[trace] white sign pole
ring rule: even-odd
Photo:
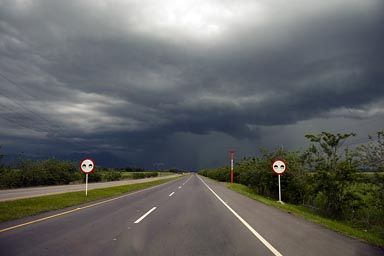
[[[278,175],[278,179],[279,193],[279,202],[282,203],[281,196],[281,186],[280,179],[280,175]]]
[[[86,195],[87,197],[88,183],[88,174],[86,174]]]

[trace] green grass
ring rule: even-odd
[[[38,197],[25,199],[21,199],[12,201],[0,202],[0,223],[3,222],[28,216],[39,214],[45,212],[56,210],[96,200],[114,196],[129,192],[135,191],[158,185],[164,183],[177,179],[178,178],[171,178],[167,179],[159,180],[149,182],[127,185],[108,188],[89,190],[87,198],[84,191],[78,192],[73,192],[62,194]]]
[[[174,175],[176,174],[172,172],[158,172],[159,177],[167,176]]]
[[[372,179],[373,177],[374,179],[376,174],[377,175],[381,178],[384,178],[384,172],[360,172],[361,175],[362,173],[362,175]]]
[[[282,204],[274,200],[263,197],[254,193],[251,189],[246,186],[239,184],[229,184],[228,182],[228,187],[233,190],[263,203],[283,210],[305,219],[321,225],[330,229],[337,232],[341,233],[350,237],[364,241],[374,245],[384,247],[384,238],[373,232],[368,230],[367,231],[356,228],[351,226],[346,223],[334,220],[320,216],[309,209],[302,206],[289,204],[288,203]]]
[[[132,179],[133,173],[134,172],[121,172],[122,178],[123,179]]]

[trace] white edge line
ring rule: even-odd
[[[144,215],[134,222],[136,224],[138,224],[140,222],[151,213],[155,210],[156,210],[157,207],[154,207],[146,213]]]
[[[278,251],[266,240],[250,225],[239,215],[226,203],[203,181],[200,177],[198,177],[204,184],[219,200],[221,202],[240,220],[252,233],[255,236],[271,251],[274,255],[278,256],[282,256],[282,254]]]
[[[169,198],[170,197],[174,194],[175,194],[175,192],[171,192],[173,193],[169,194]]]

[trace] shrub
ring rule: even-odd
[[[158,176],[158,172],[146,172],[145,175],[146,178],[155,177],[156,177]]]
[[[368,229],[372,225],[377,225],[384,226],[384,204],[382,198],[382,191],[379,186],[373,184],[363,183],[354,183],[346,187],[344,193],[342,204],[343,213],[345,218],[353,222],[358,222],[365,225]]]
[[[4,189],[9,188],[18,188],[22,186],[22,182],[23,178],[22,179],[22,174],[21,170],[3,169],[0,173],[0,188]]]
[[[105,174],[103,178],[105,181],[117,181],[122,179],[122,175],[121,172],[114,171],[111,171],[106,173]]]
[[[95,171],[90,174],[88,174],[88,182],[98,182],[102,181],[102,176],[100,172],[99,171]],[[83,173],[84,178],[83,179],[85,183],[85,176]]]
[[[132,178],[135,179],[142,179],[146,177],[145,174],[146,173],[140,172],[135,172],[137,173],[133,173]]]

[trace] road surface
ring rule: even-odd
[[[4,190],[0,190],[0,201],[7,201],[25,198],[37,197],[42,196],[55,194],[59,194],[78,191],[85,191],[85,184],[77,184],[75,185],[63,185],[47,186],[27,188],[9,189]],[[168,176],[163,176],[150,178],[130,180],[125,180],[108,182],[88,183],[88,190],[118,186],[140,183],[169,178],[177,177],[180,175],[170,175]]]
[[[113,200],[95,202],[41,215],[0,224],[0,255],[167,255],[195,256],[258,255],[364,255],[370,256],[383,255],[383,250],[343,236],[282,211],[262,204],[230,190],[221,184],[193,174],[156,187],[118,197]]]

